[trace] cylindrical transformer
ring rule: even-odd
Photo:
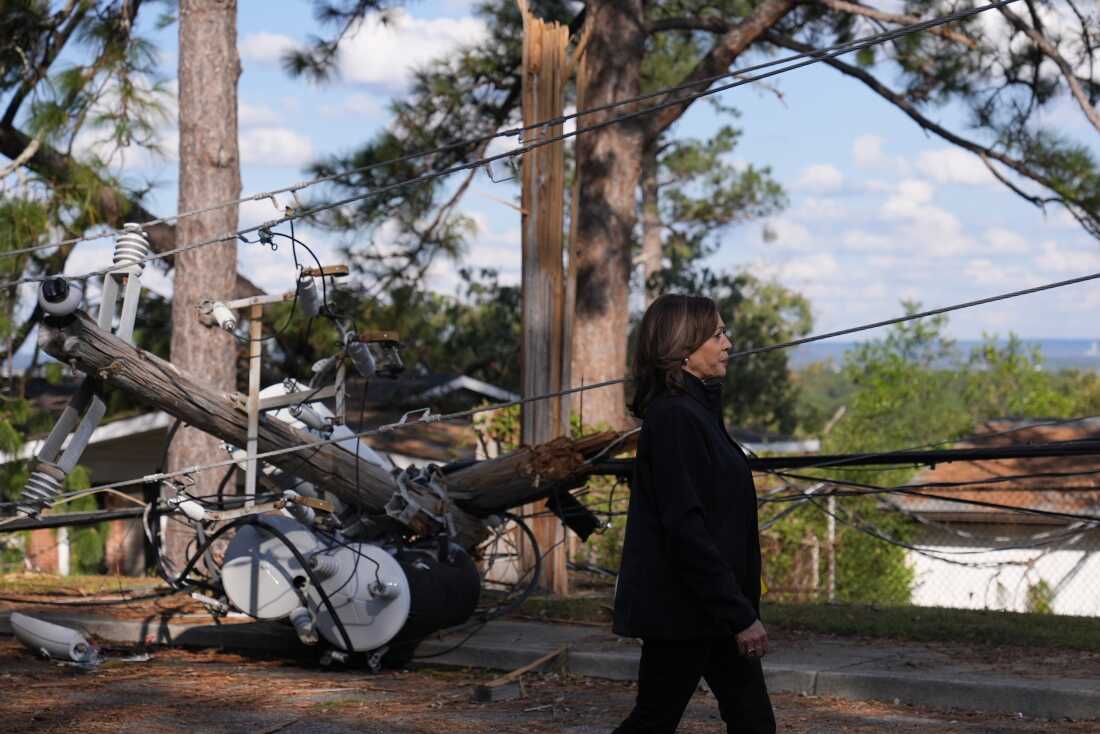
[[[320,313],[322,305],[321,295],[316,285],[314,277],[308,276],[302,276],[298,282],[297,298],[303,314],[309,317],[314,317]]]
[[[480,591],[480,576],[472,559],[459,547],[452,544],[441,552],[437,543],[392,551],[370,543],[337,541],[316,533],[288,516],[266,516],[261,524],[241,526],[226,550],[222,579],[228,599],[243,612],[262,619],[285,619],[295,615],[300,624],[304,619],[301,606],[311,612],[314,630],[336,648],[345,649],[341,625],[350,638],[354,651],[371,651],[388,645],[399,656],[432,632],[467,621],[474,611]],[[307,562],[310,569],[301,568],[296,556],[278,536],[264,530],[265,523],[278,528]],[[337,625],[330,611],[330,603],[341,624]]]

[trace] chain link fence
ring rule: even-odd
[[[1087,616],[1100,616],[1100,492],[1091,463],[1078,461],[1067,476],[1038,478],[1028,471],[1028,479],[1016,479],[1002,467],[977,468],[991,484],[961,484],[969,479],[955,479],[955,486],[931,487],[945,482],[938,468],[922,471],[902,487],[923,487],[921,496],[893,486],[851,486],[858,482],[795,481],[772,474],[757,473],[765,601],[777,603],[816,603],[829,602],[940,607]],[[574,567],[614,576],[620,559],[630,487],[619,477],[594,477],[579,497],[601,519],[601,529],[586,542],[572,545],[570,559]],[[1039,488],[1027,489],[1027,482],[1048,482]],[[951,469],[956,477],[971,470]],[[922,496],[925,491],[943,499]]]

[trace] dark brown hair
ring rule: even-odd
[[[630,408],[636,417],[643,418],[647,406],[657,394],[666,390],[683,391],[683,361],[711,337],[717,327],[718,311],[714,301],[707,297],[668,294],[660,296],[646,310],[638,330],[633,367],[634,395]]]

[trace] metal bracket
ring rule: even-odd
[[[106,412],[100,380],[90,375],[85,377],[77,393],[72,397],[36,455],[37,465],[28,480],[21,495],[20,514],[35,516],[61,493],[65,478],[74,469]],[[125,234],[120,235],[116,243],[115,263],[119,266],[105,274],[97,326],[106,332],[112,330],[120,293],[122,297],[122,305],[114,335],[127,343],[132,343],[137,311],[141,296],[142,258],[149,248],[137,225],[127,225]]]

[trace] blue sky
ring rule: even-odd
[[[925,134],[904,116],[853,81],[816,65],[770,80],[771,88],[743,87],[722,94],[723,102],[738,108],[743,136],[734,159],[769,166],[790,194],[790,207],[767,223],[778,239],[764,242],[762,221],[729,230],[710,265],[723,269],[744,268],[803,292],[812,301],[817,332],[896,315],[904,297],[932,307],[1100,270],[1100,248],[1062,211],[1040,212],[994,181],[978,159]],[[469,3],[458,0],[412,4],[388,29],[372,20],[353,38],[337,82],[322,86],[285,76],[276,60],[284,49],[319,32],[306,0],[276,3],[241,0],[238,28],[243,70],[239,89],[243,187],[246,194],[302,181],[307,162],[329,154],[350,151],[388,123],[387,101],[403,95],[409,67],[481,33]],[[1099,338],[1100,284],[1089,284],[953,315],[950,330],[958,339],[1011,330],[1025,337]],[[494,183],[479,174],[462,207],[480,226],[462,263],[499,268],[507,281],[519,279],[519,214],[495,200],[517,198],[515,183]],[[240,269],[270,290],[291,288],[293,273],[287,252],[241,246]],[[160,214],[176,211],[175,158],[170,153],[163,161],[134,160],[126,172],[156,181],[149,208]],[[1098,140],[1077,110],[1063,100],[1047,120],[1080,140]],[[698,104],[677,126],[678,135],[705,136],[722,124],[709,105]],[[153,35],[162,50],[165,77],[176,75],[176,27]],[[432,270],[431,287],[452,293],[458,263],[440,261]],[[278,213],[269,201],[242,206],[242,227],[274,218]],[[70,266],[71,273],[102,266],[106,245],[85,248]],[[338,238],[330,233],[306,230],[307,242],[333,254]],[[939,120],[960,127],[960,111],[948,108],[934,113]],[[162,133],[168,148],[174,147],[175,121],[168,120]],[[154,288],[166,292],[171,285],[161,276],[149,277]]]

